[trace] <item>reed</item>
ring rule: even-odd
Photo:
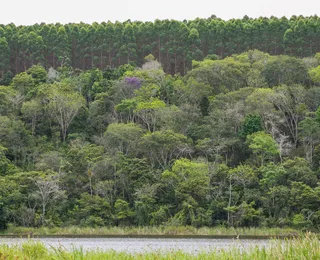
[[[30,234],[35,235],[55,235],[59,236],[66,235],[81,235],[85,236],[104,235],[159,235],[157,236],[165,235],[180,236],[187,235],[219,236],[257,236],[255,237],[264,236],[303,236],[304,232],[289,228],[282,229],[284,228],[233,228],[219,227],[209,228],[207,227],[197,228],[190,226],[171,226],[137,227],[110,227],[88,228],[72,226],[70,227],[61,227],[47,228],[49,227],[33,228],[17,227],[11,226],[10,228],[1,234],[3,235],[26,235]]]

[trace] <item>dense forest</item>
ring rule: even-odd
[[[250,227],[292,227],[313,230],[320,230],[320,53],[315,53],[320,47],[318,17],[244,19],[225,21],[213,17],[188,22],[160,21],[153,23],[127,22],[123,23],[16,26],[12,25],[0,26],[0,66],[2,73],[0,88],[0,230],[10,225],[30,227],[49,226],[122,226],[171,225]]]
[[[47,69],[51,67],[55,68],[66,65],[79,69],[89,69],[98,68],[103,70],[109,66],[118,66],[129,63],[136,66],[141,66],[144,62],[144,57],[151,53],[162,65],[165,72],[173,75],[179,73],[183,75],[191,68],[192,60],[201,60],[206,56],[214,54],[222,58],[250,50],[255,49],[274,55],[292,55],[298,57],[308,57],[320,52],[320,18],[316,16],[309,17],[293,16],[289,19],[285,18],[263,18],[253,19],[246,16],[242,19],[222,20],[213,15],[207,19],[197,19],[189,21],[159,20],[152,22],[127,21],[123,23],[119,22],[95,23],[91,25],[83,23],[77,24],[37,24],[30,26],[0,25],[0,75],[8,71],[15,74],[25,71],[33,65],[41,64]]]

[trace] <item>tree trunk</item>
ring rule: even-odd
[[[161,39],[159,34],[158,41],[158,60],[160,64],[161,62]]]
[[[230,178],[229,183],[229,195],[228,208],[232,207],[231,206],[232,198],[232,183]],[[228,224],[230,224],[230,210],[228,210]]]
[[[44,202],[42,205],[42,225],[44,225],[45,221],[46,206]]]

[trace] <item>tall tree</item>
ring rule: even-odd
[[[73,120],[78,113],[81,107],[85,106],[85,102],[83,98],[80,94],[66,91],[62,91],[58,89],[53,87],[48,96],[49,100],[48,108],[52,116],[60,126],[61,136],[63,143],[66,139],[68,134],[68,130]]]

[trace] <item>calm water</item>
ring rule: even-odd
[[[268,247],[272,242],[268,240],[222,239],[186,239],[176,238],[172,239],[166,238],[37,238],[31,240],[36,241],[42,241],[46,246],[61,247],[67,250],[70,250],[75,247],[78,248],[82,247],[85,250],[92,250],[99,249],[104,251],[108,250],[123,251],[131,253],[138,252],[155,251],[159,250],[164,251],[181,250],[190,253],[195,253],[201,251],[217,250],[219,249],[240,248],[241,250],[245,250],[251,247]],[[29,239],[19,238],[0,238],[0,244],[6,244],[11,245],[25,243]]]

